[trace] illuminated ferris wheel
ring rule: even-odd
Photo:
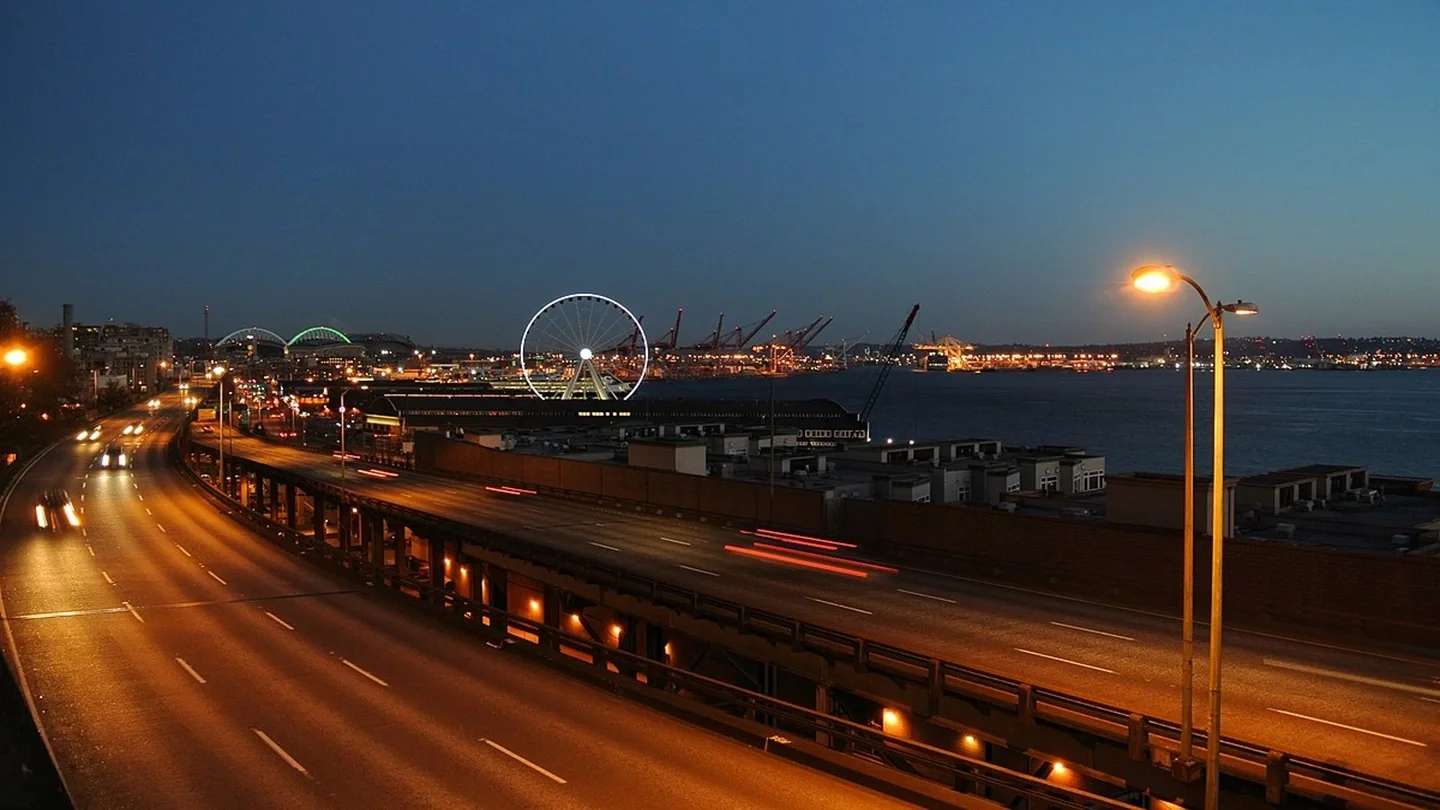
[[[536,312],[523,332],[520,349],[520,361],[526,384],[535,395],[543,399],[628,399],[638,388],[648,368],[649,348],[639,320],[619,302],[602,295],[580,292],[555,299]]]

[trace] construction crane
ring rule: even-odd
[[[795,352],[803,352],[821,332],[833,322],[833,317],[824,318],[823,322],[817,321],[818,326],[812,324],[812,328],[808,329],[799,336],[793,345]]]
[[[659,351],[671,351],[675,349],[679,346],[679,330],[684,310],[679,307],[674,325],[657,341],[651,344],[651,349]]]
[[[871,414],[879,398],[892,367],[904,346],[908,334],[920,307],[917,302],[913,307],[903,325],[889,346],[881,362],[879,373],[859,416],[861,423],[868,423]]]
[[[753,339],[755,335],[775,317],[777,311],[773,309],[770,314],[758,321],[748,325],[736,327],[717,343],[719,348],[741,349]]]
[[[855,346],[862,340],[869,335],[868,331],[853,338],[842,338],[836,346],[830,348],[839,348],[835,353],[835,359],[839,362],[841,367],[848,369],[849,355]]]

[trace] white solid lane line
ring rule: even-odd
[[[226,581],[212,571],[207,571],[208,574],[223,585],[229,585]]]
[[[897,589],[898,592],[905,594],[946,603],[951,604],[957,604],[956,600],[948,598],[919,592],[903,589]]]
[[[819,603],[867,615],[873,615],[872,611],[862,609],[840,603],[814,597],[807,596],[806,599]]]
[[[201,684],[208,683],[203,677],[199,675],[197,671],[183,659],[177,656],[175,659],[180,665],[188,673],[197,681]]]
[[[616,547],[592,541],[591,540],[590,545],[609,550],[618,552],[618,551],[622,550]]]
[[[115,583],[108,573],[102,570],[102,576],[106,579],[107,583],[113,586]]]
[[[1419,699],[1426,702],[1440,704],[1440,699],[1431,698],[1422,696]]]
[[[683,546],[691,546],[693,543],[661,536],[658,538],[662,541]]]
[[[122,602],[122,604],[133,617],[138,621],[145,623],[143,618],[127,600],[126,602]]]
[[[1133,642],[1135,638],[1117,634],[1054,621],[1049,622],[1054,626],[1111,638]]]
[[[1360,684],[1388,688],[1408,692],[1419,695],[1427,695],[1433,698],[1440,698],[1440,689],[1435,689],[1353,674],[1348,672],[1317,667],[1277,659],[1263,658],[1263,663],[1268,666],[1309,674],[1325,676]]]
[[[252,731],[275,753],[294,769],[308,778],[310,778],[309,772],[297,761],[263,731],[257,728],[252,727]]]
[[[180,550],[188,557],[192,557],[191,553],[178,543],[175,543],[175,546]]]
[[[1269,711],[1292,717],[1311,721],[1347,730],[1358,732],[1418,747],[1428,747],[1426,743],[1390,735],[1362,728],[1275,708],[1268,708]]]
[[[380,685],[388,688],[390,684],[362,668],[347,660],[342,658],[342,663],[353,670]]]
[[[482,737],[480,740],[498,751],[531,768],[539,773],[560,784],[566,784],[566,780],[546,769],[493,741]]]
[[[294,631],[295,628],[274,614],[265,610],[265,614],[273,620],[288,630]]]
[[[1019,648],[1013,648],[1017,652],[1085,668],[1110,674],[1115,674],[1112,670],[1067,659]]]

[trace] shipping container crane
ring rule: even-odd
[[[738,326],[721,341],[719,345],[724,348],[741,349],[751,341],[757,333],[767,325],[775,316],[777,311],[772,309],[772,312],[764,318],[752,324],[745,326]]]
[[[679,345],[679,330],[684,311],[681,307],[677,312],[677,316],[674,324],[659,340],[651,344],[651,348],[655,350],[668,351],[675,350]]]
[[[808,329],[798,338],[793,347],[796,352],[803,352],[821,332],[833,322],[833,317],[829,317],[824,319],[817,327],[812,324],[813,329]]]
[[[904,346],[906,338],[920,307],[917,302],[913,307],[903,325],[888,348],[882,360],[878,376],[860,413],[860,421],[867,424],[871,414],[879,398],[892,367]]]

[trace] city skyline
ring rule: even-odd
[[[780,330],[832,314],[839,334],[885,340],[915,300],[924,302],[917,326],[973,342],[1089,343],[1157,340],[1200,314],[1189,299],[1142,303],[1124,292],[1129,267],[1154,260],[1185,266],[1219,297],[1255,299],[1263,315],[1233,325],[1232,335],[1431,334],[1440,250],[1427,229],[1440,211],[1432,137],[1440,121],[1428,84],[1440,61],[1426,39],[1438,14],[1423,4],[1134,7],[1126,4],[869,7],[795,4],[778,8],[559,4],[545,8],[356,6],[341,23],[322,9],[260,4],[243,9],[9,6],[0,11],[0,97],[13,113],[0,170],[11,192],[0,203],[0,263],[22,316],[43,324],[68,300],[81,320],[155,323],[198,336],[200,305],[212,304],[212,335],[257,322],[408,332],[431,344],[512,345],[532,312],[557,295],[587,290],[613,295],[661,330],[683,305],[698,336],[721,310],[739,324],[778,309]]]

